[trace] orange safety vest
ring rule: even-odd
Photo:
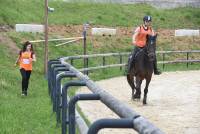
[[[145,30],[143,26],[140,26],[140,30],[138,35],[136,37],[136,44],[135,45],[139,47],[144,47],[146,44],[147,39],[147,35],[150,34],[151,35],[152,34],[152,30],[151,27],[149,27],[146,29]]]
[[[27,71],[31,71],[32,69],[32,60],[29,59],[32,58],[33,53],[31,52],[20,52],[20,68],[22,68],[26,70]]]

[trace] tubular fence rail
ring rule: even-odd
[[[131,53],[125,52],[127,53],[114,53],[98,54],[86,55],[70,56],[68,57],[68,61],[69,59],[72,66],[74,62],[74,60],[80,59],[84,59],[85,62],[86,60],[86,64],[84,64],[82,69],[79,70],[85,72],[86,72],[99,69],[114,67],[120,67],[121,70],[124,65],[125,67],[127,63],[127,59],[126,61],[123,61],[123,57],[126,56],[126,57]],[[190,54],[195,53],[200,53],[200,50],[191,50],[189,51],[157,51],[157,55],[162,55],[161,58],[162,59],[158,61],[158,64],[162,64],[163,69],[165,68],[165,64],[185,63],[187,63],[186,64],[188,68],[189,63],[196,63],[200,62],[200,59],[190,59]],[[89,67],[89,58],[96,58],[98,57],[102,57],[102,62],[101,66]],[[172,54],[176,54],[174,53],[182,54],[186,54],[186,56],[180,60],[166,60],[166,55]],[[117,56],[119,57],[119,61],[118,64],[106,64],[106,57],[112,57],[110,56],[117,57]]]
[[[161,130],[148,121],[148,120],[137,113],[132,109],[112,96],[99,86],[94,83],[87,75],[85,75],[68,63],[66,62],[70,57],[65,57],[58,60],[50,60],[48,63],[48,78],[49,94],[51,98],[53,106],[53,110],[56,114],[57,123],[61,123],[62,130],[62,134],[66,134],[68,130],[68,134],[75,134],[76,130],[75,126],[77,124],[81,134],[97,134],[100,129],[107,128],[131,128],[141,134],[165,134]],[[120,119],[101,119],[96,121],[88,128],[85,122],[78,113],[75,109],[76,102],[80,100],[99,100],[120,117]],[[85,86],[92,91],[92,94],[78,94],[71,98],[68,97],[68,91],[71,86]],[[60,81],[64,78],[68,78],[73,77],[77,79],[71,80],[66,83],[62,85]],[[91,111],[92,113],[92,108]]]

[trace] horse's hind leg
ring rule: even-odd
[[[148,87],[151,80],[151,76],[150,78],[147,78],[146,81],[146,85],[144,91],[144,93],[143,104],[147,104],[147,99]]]
[[[141,81],[140,77],[136,77],[136,93],[135,93],[133,98],[138,99],[140,99],[141,93],[141,89],[142,79]]]

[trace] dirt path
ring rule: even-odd
[[[7,33],[0,32],[0,41],[1,43],[0,44],[5,45],[8,47],[9,51],[9,53],[16,56],[19,52],[20,50],[16,45],[6,34]]]
[[[176,72],[164,73],[159,76],[153,76],[149,89],[147,106],[143,106],[142,101],[138,102],[130,100],[131,94],[131,90],[127,82],[125,77],[120,77],[104,80],[97,82],[98,86],[99,85],[115,97],[121,101],[127,104],[135,111],[145,117],[153,123],[167,134],[199,134],[200,130],[200,71],[189,71],[185,72]],[[79,103],[79,107],[80,106],[87,117],[91,122],[101,118],[117,118],[117,116],[105,106],[101,103],[97,101],[88,101]],[[128,129],[130,130],[108,129],[100,130],[101,134],[135,134],[134,130]],[[81,88],[79,92],[91,92],[86,88]],[[115,84],[119,82],[121,84]]]

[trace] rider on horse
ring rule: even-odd
[[[143,20],[144,24],[136,28],[135,32],[134,33],[132,38],[132,42],[135,46],[134,53],[135,56],[131,58],[135,59],[133,58],[137,56],[138,49],[139,50],[140,50],[145,47],[147,39],[147,35],[153,35],[155,34],[154,31],[151,26],[152,17],[150,16],[144,16]],[[154,64],[154,74],[157,75],[161,74],[162,73],[158,70],[157,65],[157,60],[155,55]]]

